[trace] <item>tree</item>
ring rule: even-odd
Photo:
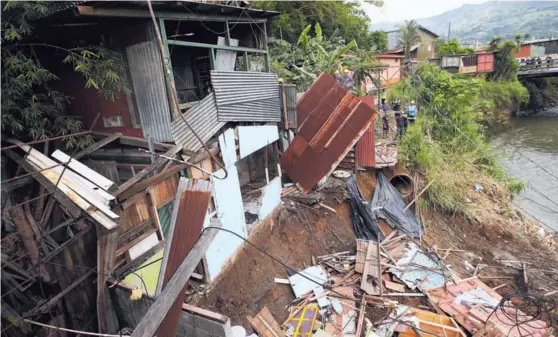
[[[314,26],[314,37],[311,33],[312,26],[308,25],[303,29],[298,38],[296,44],[292,44],[282,40],[279,41],[272,46],[270,50],[271,60],[273,71],[277,72],[281,78],[286,79],[290,82],[297,84],[300,89],[305,90],[321,72],[333,73],[343,71],[343,59],[349,51],[357,49],[357,44],[354,39],[346,45],[344,41],[336,32],[329,38],[324,38],[320,24]]]
[[[411,47],[421,40],[418,32],[419,26],[414,19],[410,21],[406,21],[403,25],[398,26],[399,29],[398,38],[400,42],[404,49],[405,63],[407,66],[410,62]]]
[[[347,42],[354,39],[361,49],[384,51],[387,45],[387,39],[383,41],[382,34],[368,32],[369,19],[363,11],[359,2],[331,1],[254,1],[251,7],[267,10],[279,11],[281,15],[274,19],[271,25],[271,31],[274,37],[285,40],[290,43],[296,43],[298,37],[301,31],[308,25],[320,24],[322,28],[324,36],[330,38],[335,32]],[[380,1],[373,1],[372,4],[376,6],[380,6],[384,3]]]
[[[463,48],[456,39],[451,39],[451,40],[444,42],[438,47],[437,48],[437,56],[452,55],[469,54],[473,52],[472,48]]]
[[[44,43],[37,43],[34,34],[34,21],[48,13],[59,4],[55,2],[45,2],[41,1],[31,2],[8,1],[2,3],[2,73],[1,92],[2,96],[1,109],[2,135],[9,137],[16,137],[25,141],[45,138],[73,133],[81,130],[83,126],[81,121],[65,114],[69,99],[62,93],[53,89],[52,83],[58,79],[56,75],[43,67],[38,56],[38,50],[51,49],[65,54],[63,62],[71,65],[75,71],[84,76],[86,80],[86,87],[96,89],[108,99],[114,99],[118,93],[128,90],[124,79],[121,75],[124,70],[119,55],[102,46],[74,46],[70,48]],[[91,137],[69,137],[65,139],[67,147],[82,147],[91,141]]]
[[[489,51],[495,52],[494,63],[494,70],[486,76],[488,80],[495,81],[517,81],[517,73],[519,69],[519,62],[516,60],[515,55],[519,50],[519,44],[513,41],[508,41],[502,42],[501,37],[495,36],[489,44]]]

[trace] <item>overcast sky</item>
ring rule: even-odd
[[[440,14],[446,11],[457,8],[464,4],[484,3],[488,0],[384,0],[384,6],[379,8],[363,2],[363,8],[371,19],[372,24],[389,21],[398,21],[424,18]]]

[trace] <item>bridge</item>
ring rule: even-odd
[[[540,58],[520,59],[520,68],[518,73],[518,77],[523,78],[549,77],[558,76],[558,56],[550,57]]]

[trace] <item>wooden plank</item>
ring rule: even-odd
[[[149,147],[148,141],[142,138],[122,135],[122,136],[118,138],[118,142],[123,145],[127,145],[136,147],[140,147],[148,149]],[[173,146],[172,144],[168,144],[157,142],[152,142],[154,150],[166,151],[172,148]],[[108,137],[112,135],[109,133],[97,132],[93,132],[93,134],[97,138],[104,137]]]
[[[158,168],[164,164],[169,160],[160,156],[158,159],[130,179],[120,186],[118,190],[112,193],[116,197],[118,197],[135,184],[154,170]],[[169,157],[173,157],[182,150],[182,145],[176,145],[165,153],[164,156]]]
[[[31,176],[27,176],[25,177],[16,179],[6,183],[2,183],[1,186],[1,191],[4,192],[12,190],[25,185],[33,181],[33,177]]]
[[[72,157],[77,160],[110,143],[114,141],[122,136],[122,133],[114,133],[95,143],[90,145],[86,148],[79,152],[73,155]]]
[[[11,208],[9,212],[23,243],[23,245],[28,254],[29,254],[32,265],[37,265],[39,260],[39,251],[37,243],[35,239],[33,231],[29,223],[25,213],[22,206],[17,206]]]
[[[60,150],[56,150],[51,156],[56,159],[60,162],[65,164],[74,171],[91,182],[98,186],[104,190],[108,190],[116,184],[107,178],[96,172],[80,162],[74,158],[71,157]]]
[[[61,205],[66,212],[75,218],[79,217],[81,214],[81,209],[64,193],[59,189],[56,188],[54,183],[52,183],[49,179],[45,177],[40,173],[36,172],[39,170],[35,166],[28,162],[24,162],[23,158],[11,150],[5,150],[4,153],[10,158],[25,169],[29,173],[34,173],[33,178],[39,182],[48,192],[52,193],[54,197]]]
[[[388,289],[399,292],[405,292],[405,286],[401,284],[394,282],[386,280],[384,280],[385,287]]]
[[[171,167],[145,180],[138,183],[124,192],[119,196],[119,200],[124,200],[144,190],[145,190],[151,186],[163,181],[173,175],[177,174],[182,170],[190,166],[185,164],[180,164]]]
[[[381,287],[381,279],[380,281],[381,273],[379,270],[380,265],[377,265],[377,258],[375,255],[377,252],[377,245],[374,241],[369,241],[368,244],[366,258],[363,269],[362,277],[361,282],[361,289],[369,295],[379,294],[374,286],[368,282],[368,276],[374,277],[377,281],[379,287]]]
[[[250,324],[258,334],[259,336],[264,337],[280,337],[284,336],[281,329],[279,325],[267,307],[264,307],[255,317],[247,316],[247,320],[248,320]]]
[[[147,205],[154,223],[157,230],[157,234],[160,241],[164,239],[164,235],[160,221],[156,204],[153,193],[150,188],[148,191]]]
[[[364,320],[366,308],[366,301],[363,296],[361,303],[357,325],[355,336],[356,337],[360,337],[362,333],[362,327]]]
[[[28,323],[24,321],[22,317],[10,306],[2,298],[1,303],[1,316],[9,322],[20,329],[24,334],[27,334],[32,330]]]
[[[200,237],[185,259],[184,259],[163,290],[157,297],[155,301],[148,310],[146,314],[133,331],[132,337],[150,337],[154,336],[161,323],[179,296],[184,293],[184,288],[198,264],[219,230],[213,229],[208,229]]]
[[[113,311],[111,300],[106,282],[108,278],[108,275],[112,275],[113,268],[115,263],[118,234],[118,230],[113,230],[107,233],[103,228],[98,227],[97,236],[98,236],[97,259],[97,313],[99,332],[104,333],[111,331],[116,331],[118,325],[116,315]]]

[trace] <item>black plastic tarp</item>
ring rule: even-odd
[[[384,219],[391,228],[401,230],[413,237],[421,237],[424,233],[422,225],[415,215],[410,209],[404,210],[407,204],[398,191],[389,181],[382,171],[378,171],[376,185],[372,200],[370,205],[370,209],[373,219],[377,222],[378,219]]]
[[[384,237],[383,234],[379,228],[377,222],[377,220],[370,211],[369,203],[364,200],[359,189],[354,176],[348,179],[347,184],[350,200],[352,212],[352,221],[355,234],[358,239],[372,240],[377,241],[379,235],[381,241]]]

